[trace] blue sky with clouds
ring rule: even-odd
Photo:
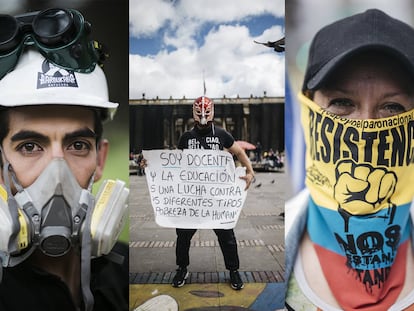
[[[169,98],[196,97],[203,94],[203,77],[206,83],[208,97],[235,97],[262,96],[265,91],[268,96],[284,96],[284,82],[285,60],[284,53],[276,53],[270,48],[254,43],[253,40],[264,42],[277,40],[284,37],[284,0],[208,0],[130,0],[130,99],[141,98],[144,92],[147,98]]]

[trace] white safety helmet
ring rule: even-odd
[[[119,104],[109,101],[107,82],[102,69],[97,64],[91,73],[80,73],[75,71],[63,69],[51,63],[35,50],[28,49],[21,55],[18,63],[14,69],[3,77],[0,81],[0,106],[11,107],[31,105],[43,105],[52,104],[73,105],[102,108],[104,113],[102,116],[103,121],[113,117]]]

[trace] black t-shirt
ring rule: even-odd
[[[200,129],[195,127],[189,131],[185,132],[180,138],[178,144],[178,149],[203,149],[222,150],[225,148],[227,149],[231,147],[235,141],[232,135],[223,129],[214,125],[212,125],[205,129]]]
[[[14,267],[3,269],[3,278],[0,284],[0,311],[22,311],[26,310],[35,311],[78,311],[74,303],[70,292],[66,284],[61,279],[56,276],[35,268],[27,263],[24,262]],[[128,245],[119,243],[115,247],[116,253],[124,255],[125,261],[121,266],[109,260],[105,257],[100,257],[92,260],[91,265],[91,290],[94,297],[94,311],[127,311],[129,307],[128,304],[129,287],[128,268]]]

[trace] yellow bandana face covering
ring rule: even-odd
[[[311,194],[307,224],[307,230],[316,250],[325,276],[337,301],[344,309],[357,308],[364,310],[385,310],[394,303],[400,292],[405,279],[406,257],[411,230],[410,207],[414,194],[414,110],[388,118],[365,120],[357,120],[340,117],[327,111],[302,94],[299,94],[306,147],[306,184]]]

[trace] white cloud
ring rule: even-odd
[[[198,31],[201,25],[198,21],[192,21],[188,20],[186,23],[177,28],[173,33],[173,31],[167,32],[164,36],[164,44],[169,45],[176,47],[187,47],[192,48],[197,47],[197,43],[195,37],[196,32]]]
[[[147,98],[167,98],[171,96],[175,98],[188,97],[195,97],[201,95],[203,90],[203,70],[207,88],[207,95],[213,97],[220,97],[224,95],[228,97],[234,97],[238,95],[242,97],[247,97],[251,95],[261,96],[265,90],[268,96],[284,96],[284,55],[275,53],[270,49],[261,45],[253,44],[253,38],[249,37],[248,29],[243,26],[221,26],[210,33],[205,37],[205,44],[198,49],[192,49],[184,47],[169,53],[162,51],[152,57],[144,57],[137,55],[130,55],[130,98],[141,98],[143,92]]]
[[[274,41],[280,39],[285,36],[284,31],[281,26],[274,26],[265,30],[264,30],[263,34],[255,38],[256,41],[261,42]]]
[[[137,37],[144,37],[149,36],[155,33],[168,22],[171,22],[174,27],[186,27],[188,24],[196,22],[201,24],[205,22],[228,22],[237,21],[245,18],[251,16],[266,14],[270,14],[276,17],[283,17],[285,12],[284,0],[259,0],[255,1],[249,0],[182,0],[178,1],[162,0],[129,0],[130,28],[130,35]]]
[[[129,0],[129,12],[130,36],[141,37],[147,37],[152,35],[165,25],[165,23],[174,18],[174,9],[171,2],[169,2],[162,0]]]
[[[275,53],[271,48],[253,43],[253,40],[266,42],[276,40],[284,36],[284,28],[276,25],[266,30],[260,35],[256,37],[251,36],[247,27],[240,25],[224,25],[216,24],[205,37],[202,45],[196,41],[196,36],[204,22],[238,21],[249,15],[259,15],[265,13],[280,16],[284,16],[284,6],[283,1],[278,0],[282,5],[276,5],[274,0],[262,0],[258,1],[242,0],[233,1],[213,0],[209,1],[193,0],[180,0],[175,5],[170,1],[139,0],[129,2],[141,10],[146,6],[149,10],[162,2],[164,9],[163,18],[157,19],[153,13],[146,12],[146,17],[140,21],[142,28],[148,30],[147,34],[157,31],[156,26],[161,27],[167,23],[169,27],[163,36],[163,44],[175,48],[173,51],[161,50],[155,55],[148,56],[130,55],[130,99],[141,98],[144,92],[147,98],[169,98],[196,97],[201,95],[203,91],[203,76],[205,77],[207,89],[207,96],[214,97],[235,97],[262,96],[264,91],[270,96],[284,96],[284,54]],[[137,12],[132,12],[130,17],[137,16]],[[140,36],[144,36],[143,30]],[[138,23],[134,23],[137,28]],[[134,33],[139,35],[138,31]]]
[[[257,1],[247,0],[211,0],[207,1],[203,0],[180,0],[178,9],[184,13],[184,16],[189,16],[197,19],[201,21],[224,22],[236,21],[244,18],[248,16],[267,14],[271,14],[277,17],[284,16],[284,5],[283,0],[261,0]]]

